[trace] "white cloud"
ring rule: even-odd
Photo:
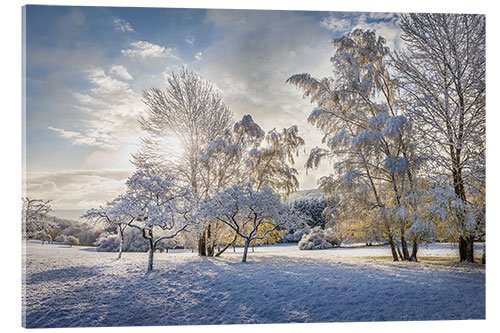
[[[351,20],[350,20],[346,18],[342,18],[331,15],[331,16],[324,18],[320,23],[321,26],[327,29],[338,32],[346,32],[351,28],[352,24]]]
[[[118,80],[106,74],[102,68],[97,67],[87,70],[89,81],[96,86],[91,90],[96,94],[115,94],[121,92],[128,93],[130,89],[128,83]]]
[[[202,52],[199,52],[195,54],[194,58],[198,61],[202,60],[202,56],[203,56]]]
[[[386,45],[392,50],[399,49],[403,43],[400,37],[401,31],[398,24],[399,18],[397,14],[385,13],[385,19],[374,22],[368,22],[367,19],[369,18],[373,18],[372,15],[377,16],[383,15],[383,13],[369,13],[367,14],[361,14],[359,18],[353,28],[368,29],[375,30],[378,35],[384,37],[386,41]]]
[[[63,137],[69,139],[76,138],[74,137],[79,137],[81,134],[77,132],[64,130],[50,126],[47,128],[49,129],[56,132],[57,132]]]
[[[51,172],[28,172],[26,178],[26,196],[47,199],[52,199],[52,209],[89,209],[93,207],[97,207],[112,199],[125,190],[125,181],[131,174],[131,170],[109,169],[104,169],[100,170],[63,170]]]
[[[73,106],[79,110],[78,131],[70,130],[56,126],[47,127],[75,145],[85,145],[95,147],[102,150],[111,150],[126,145],[131,142],[139,142],[139,125],[137,120],[143,109],[141,94],[132,90],[128,83],[112,77],[99,67],[95,67],[85,71],[89,83],[93,85],[88,92],[78,91],[73,92]],[[119,76],[125,76],[128,72],[124,66],[114,65],[109,70]],[[130,152],[121,152],[129,158]]]
[[[130,24],[130,23],[118,17],[114,17],[113,19],[113,23],[115,27],[115,29],[124,32],[133,32],[135,31]]]
[[[379,12],[363,13],[354,13],[332,12],[329,16],[323,19],[320,23],[322,27],[339,34],[346,34],[355,29],[365,29],[375,30],[378,35],[384,37],[386,40],[387,44],[392,50],[397,49],[402,45],[402,41],[400,38],[400,29],[398,25],[399,16],[395,13],[383,13]]]
[[[194,37],[191,36],[185,40],[187,44],[190,44],[188,45],[193,46],[195,41]]]
[[[62,137],[70,140],[72,144],[79,145],[87,145],[89,146],[100,145],[100,144],[96,139],[95,137],[91,137],[78,132],[66,130],[50,126],[49,125],[48,129],[56,132],[60,134]]]
[[[85,93],[75,92],[73,92],[73,96],[76,100],[77,104],[72,104],[79,109],[85,111],[91,110],[87,107],[89,106],[94,106],[98,105],[100,106],[104,106],[107,104],[102,100]]]
[[[175,59],[179,59],[176,48],[166,48],[162,46],[145,41],[139,41],[130,43],[131,49],[121,50],[122,54],[131,57],[139,57],[143,59],[154,58],[159,58],[170,57]]]
[[[133,78],[131,74],[130,74],[125,66],[121,65],[113,65],[110,69],[109,73],[114,74],[121,78],[125,80],[132,80]]]

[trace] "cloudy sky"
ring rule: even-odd
[[[235,121],[248,113],[266,130],[298,124],[301,136],[306,140],[306,152],[297,162],[301,190],[315,188],[317,179],[329,172],[328,164],[306,175],[303,167],[309,150],[320,144],[321,136],[306,120],[313,107],[294,86],[286,85],[285,80],[293,74],[306,72],[319,77],[331,75],[329,59],[334,52],[330,41],[357,27],[376,30],[387,39],[389,46],[397,48],[399,44],[396,14],[378,13],[216,10],[96,7],[27,6],[25,18],[26,42],[26,102],[25,129],[26,194],[34,198],[53,199],[53,209],[86,209],[103,204],[124,190],[124,181],[133,171],[129,155],[137,150],[140,131],[137,120],[143,111],[141,93],[153,86],[163,89],[166,75],[184,66],[213,82],[223,95],[225,102],[234,114]]]

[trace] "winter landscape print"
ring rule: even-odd
[[[46,6],[30,5],[23,7],[24,103],[24,156],[22,212],[23,269],[22,324],[29,328],[258,324],[455,320],[485,319],[486,228],[485,223],[485,15],[475,14],[415,14],[348,12]]]

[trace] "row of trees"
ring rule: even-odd
[[[484,236],[485,186],[485,16],[473,15],[404,14],[400,16],[401,38],[406,44],[402,50],[391,52],[383,39],[373,31],[357,29],[343,37],[334,40],[335,52],[331,59],[334,76],[319,79],[307,74],[293,75],[286,81],[304,90],[304,98],[308,97],[318,107],[310,114],[308,121],[324,133],[323,143],[327,146],[312,149],[306,167],[315,169],[324,159],[332,161],[334,173],[320,180],[320,187],[333,199],[325,211],[326,218],[340,224],[356,225],[360,220],[371,220],[366,227],[367,232],[382,231],[384,237],[390,244],[394,260],[417,260],[418,243],[439,238],[451,239],[459,244],[461,261],[474,262],[473,243]],[[410,254],[408,243],[413,245]]]
[[[279,131],[275,129],[265,133],[249,114],[231,126],[231,113],[223,103],[221,96],[210,83],[195,74],[184,69],[168,78],[166,91],[154,88],[144,94],[144,102],[147,107],[145,114],[140,120],[141,127],[145,134],[141,148],[132,158],[137,170],[127,182],[127,192],[101,208],[89,210],[83,217],[117,226],[120,240],[120,256],[123,245],[123,232],[129,227],[140,230],[149,245],[149,257],[148,270],[153,269],[153,255],[161,242],[182,234],[187,248],[197,243],[198,253],[203,256],[218,256],[237,241],[243,241],[245,249],[242,260],[246,262],[248,247],[252,244],[270,241],[270,237],[278,236],[297,221],[289,206],[282,203],[281,196],[285,197],[298,188],[297,170],[293,168],[294,158],[304,141],[298,134],[298,128],[294,126]],[[173,137],[180,142],[182,152],[168,147]]]
[[[102,227],[92,226],[86,223],[63,219],[51,215],[52,208],[50,200],[34,199],[27,197],[22,199],[23,206],[22,209],[22,224],[23,228],[22,233],[23,238],[28,239],[37,239],[41,241],[43,246],[44,242],[51,243],[54,241],[67,244],[71,246],[79,244],[84,245],[93,245],[99,236],[104,230]]]

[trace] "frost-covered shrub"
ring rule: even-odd
[[[41,241],[42,242],[42,246],[45,242],[49,242],[49,244],[52,240],[52,239],[51,235],[44,231],[38,232],[40,233],[35,234],[35,238]]]
[[[76,225],[71,225],[64,229],[63,228],[62,234],[66,236],[73,236],[76,238],[78,234],[82,232],[83,229],[80,226]]]
[[[79,243],[79,239],[73,236],[67,236],[69,237],[65,237],[65,241],[64,242],[71,247],[74,245],[78,245]]]
[[[143,238],[140,230],[134,228],[130,228],[124,232],[124,237],[123,252],[146,252],[150,249],[145,239]]]
[[[324,237],[324,230],[319,227],[316,227],[311,230],[309,234],[303,236],[301,240],[299,241],[298,246],[300,250],[309,250],[324,249],[331,248],[332,244],[326,241]]]
[[[103,232],[98,238],[94,244],[97,248],[95,249],[99,252],[116,252],[118,251],[119,243],[118,235],[107,232]]]
[[[56,242],[64,243],[66,238],[63,234],[59,234],[61,235],[58,235],[55,239]]]
[[[79,239],[80,245],[82,245],[89,246],[94,244],[102,230],[83,229],[80,233],[79,233],[75,236]]]
[[[140,231],[134,228],[128,228],[124,233],[123,252],[147,252],[149,248],[147,242],[142,236]],[[99,252],[119,252],[119,244],[120,240],[118,235],[114,233],[105,232],[100,235],[97,240],[94,244]]]
[[[298,242],[302,239],[302,237],[310,232],[310,229],[307,225],[307,227],[295,230],[284,235],[283,238],[283,242],[297,243]]]
[[[326,228],[323,233],[323,235],[324,239],[334,247],[339,246],[341,242],[340,238],[339,238],[337,233],[334,228]]]

